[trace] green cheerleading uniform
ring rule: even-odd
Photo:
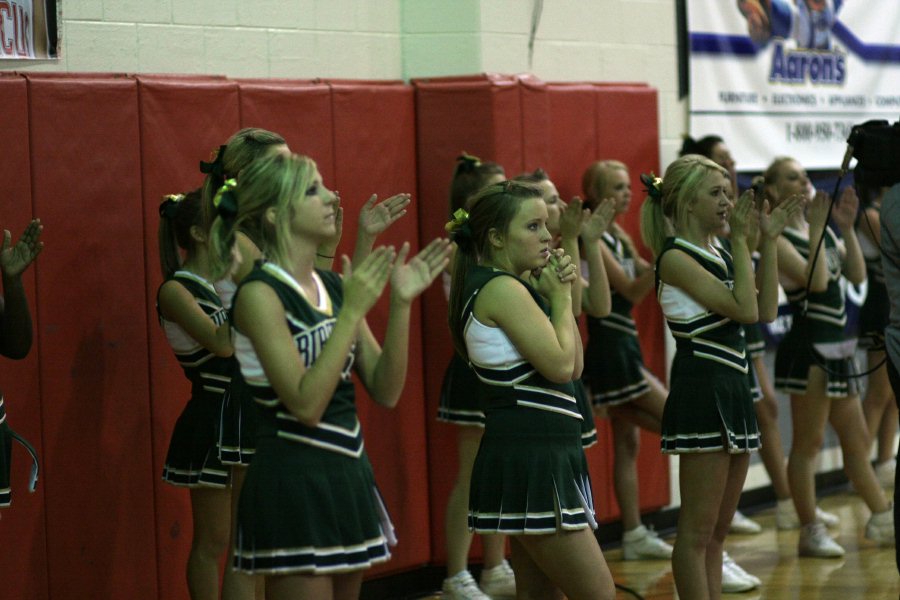
[[[224,488],[228,483],[228,473],[217,456],[218,427],[223,397],[230,381],[235,359],[216,356],[188,335],[180,326],[163,318],[157,305],[158,318],[179,363],[192,385],[191,397],[175,424],[163,469],[162,477],[167,482],[180,487],[209,487]],[[176,281],[190,292],[206,315],[218,326],[227,322],[227,314],[212,284],[192,272],[179,269],[166,281]]]
[[[581,435],[582,447],[586,449],[594,445],[598,442],[598,435],[594,418],[593,407],[582,379],[575,379],[573,382],[574,392],[578,408],[582,418]]]
[[[441,387],[437,417],[438,421],[466,426],[475,426],[483,428],[485,419],[479,391],[483,386],[466,361],[455,350],[445,372]],[[442,275],[446,297],[450,296],[450,277],[445,271]]]
[[[601,318],[587,316],[588,342],[585,352],[585,364],[583,378],[590,390],[593,404],[599,406],[608,406],[626,403],[650,392],[650,387],[642,370],[644,365],[635,322],[632,317],[632,303],[613,289],[611,295],[612,307],[609,315]],[[635,277],[635,259],[623,243],[609,232],[605,232],[601,238],[630,279]]]
[[[484,427],[485,417],[482,406],[480,392],[483,385],[463,358],[455,352],[446,370],[442,381],[438,412],[438,420],[444,422],[471,426]]]
[[[255,453],[257,418],[258,409],[252,395],[252,391],[243,379],[237,360],[235,359],[229,387],[223,398],[219,427],[218,449],[221,462],[226,465],[247,466]],[[229,278],[213,284],[226,310],[231,311],[233,296],[237,287]]]
[[[663,453],[672,454],[724,451],[731,453],[753,452],[760,447],[760,437],[748,379],[748,367],[743,328],[738,322],[713,312],[698,303],[681,289],[660,281],[657,274],[657,295],[670,329],[676,341],[676,353],[670,375],[671,385],[662,420],[661,447]],[[699,247],[681,238],[668,238],[657,260],[657,272],[660,258],[667,252],[675,250],[684,252],[719,280],[732,288],[734,281],[733,257],[724,249],[714,250]]]
[[[35,490],[38,476],[38,461],[36,452],[32,445],[9,427],[2,391],[0,393],[0,507],[9,507],[11,502],[11,491],[10,482],[12,442],[16,441],[28,452],[32,459],[32,467],[30,476],[29,489],[32,493]]]
[[[502,276],[513,277],[522,284],[545,313],[549,315],[548,305],[528,283],[506,272],[476,266],[466,277],[464,294],[467,299],[461,321],[470,363],[476,374],[485,385],[484,397],[485,429],[472,472],[469,502],[469,527],[478,533],[545,534],[596,526],[589,472],[582,445],[582,417],[575,395],[573,383],[557,384],[549,381],[521,356],[500,328],[483,326],[474,316],[473,308],[479,292],[491,279]]]
[[[793,319],[791,329],[780,342],[776,355],[775,368],[775,387],[786,394],[802,395],[806,393],[810,367],[819,366],[823,368],[827,378],[826,395],[833,398],[844,397],[858,393],[858,382],[853,376],[858,372],[855,362],[855,340],[847,340],[844,331],[847,319],[843,289],[840,282],[841,274],[841,262],[837,237],[829,227],[824,238],[824,246],[817,259],[826,261],[828,272],[828,284],[825,291],[807,293],[805,286],[784,290],[789,301]],[[782,234],[806,260],[810,260],[809,240],[803,233],[794,229],[786,228]]]
[[[765,356],[766,346],[761,323],[743,324],[746,349],[748,357],[752,359]],[[751,395],[755,403],[762,400],[764,396],[758,378],[753,360],[748,360],[748,378],[751,388]],[[721,238],[716,238],[721,247],[731,254],[731,243],[730,238]],[[756,271],[760,257],[759,252],[753,252],[751,256],[754,272]]]
[[[355,347],[348,354],[339,382],[320,422],[314,427],[304,425],[286,409],[271,386],[248,338],[236,329],[235,346],[242,373],[259,407],[256,454],[248,467],[239,502],[233,566],[242,571],[262,575],[297,574],[326,575],[363,569],[390,559],[389,545],[396,544],[394,530],[375,482],[372,468],[366,453],[355,405],[354,387],[351,376]],[[272,262],[258,263],[238,289],[235,302],[246,284],[259,281],[273,288],[284,308],[287,324],[305,368],[312,368],[333,329],[344,300],[340,276],[327,271],[315,271],[320,305],[312,306],[292,276]]]

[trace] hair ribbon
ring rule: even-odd
[[[160,216],[169,219],[174,218],[178,211],[180,205],[179,203],[185,198],[184,194],[170,194],[165,196],[163,201],[159,207],[159,212]]]

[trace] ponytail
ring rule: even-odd
[[[459,355],[467,359],[468,355],[462,330],[462,312],[466,299],[464,295],[466,276],[479,262],[470,224],[468,223],[469,215],[464,209],[458,209],[454,214],[452,220],[445,225],[445,229],[449,232],[451,240],[456,244],[456,248],[451,271],[451,280],[448,317],[454,348]]]
[[[191,233],[191,227],[202,225],[201,204],[201,196],[199,188],[186,194],[179,194],[167,195],[159,207],[160,222],[158,228],[158,237],[160,264],[162,274],[164,278],[169,278],[182,266],[182,260],[179,248],[189,256],[195,251],[196,243]]]
[[[542,198],[541,188],[531,182],[505,181],[484,188],[471,198],[469,210],[457,209],[453,214],[453,219],[444,226],[457,246],[452,269],[449,313],[448,317],[455,349],[463,358],[468,358],[464,336],[463,310],[468,299],[466,295],[466,280],[469,272],[482,261],[491,258],[489,231],[507,232],[511,223],[518,211],[522,201],[533,198]]]

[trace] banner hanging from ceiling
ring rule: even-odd
[[[690,59],[690,133],[695,139],[712,133],[724,137],[741,170],[762,171],[775,156],[791,155],[808,169],[838,169],[842,159],[851,126],[872,119],[899,120],[900,112],[900,2],[894,0],[687,0]]]

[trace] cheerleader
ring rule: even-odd
[[[747,351],[751,359],[749,366],[756,415],[761,437],[767,441],[760,447],[760,456],[771,481],[776,500],[776,525],[778,529],[798,529],[800,524],[790,493],[780,430],[778,426],[778,402],[770,373],[765,361],[766,353],[765,341],[761,323],[744,324]],[[732,195],[740,194],[737,185],[736,164],[723,139],[716,135],[709,135],[697,140],[685,136],[680,154],[700,154],[712,160],[727,170],[732,184]],[[745,516],[738,509],[735,513],[730,529],[732,533],[758,534],[762,529],[758,523]],[[838,526],[838,516],[816,507],[817,518],[830,527]],[[750,241],[751,255],[755,265],[758,260],[755,241]],[[754,186],[761,190],[764,185],[763,177],[757,176],[754,180]],[[726,556],[726,565],[732,564]]]
[[[192,542],[187,567],[188,590],[193,600],[219,598],[219,563],[228,543],[230,527],[230,490],[228,486],[228,471],[217,456],[217,427],[223,396],[229,384],[233,365],[233,352],[226,312],[214,288],[208,249],[208,238],[202,225],[201,194],[195,191],[187,194],[167,197],[160,206],[159,243],[162,272],[165,279],[157,292],[157,308],[159,320],[167,339],[192,386],[191,398],[175,424],[164,465],[163,478],[168,483],[189,489],[193,522]],[[185,254],[181,260],[179,249]]]
[[[449,246],[437,239],[407,263],[408,243],[398,251],[380,247],[351,269],[350,260],[343,258],[345,277],[314,267],[317,249],[336,234],[337,196],[326,188],[311,158],[279,153],[255,161],[241,172],[239,183],[224,185],[215,202],[219,216],[211,228],[220,274],[225,271],[232,252],[235,232],[246,227],[257,232],[267,261],[257,262],[238,288],[234,298],[235,345],[242,372],[260,409],[255,455],[248,469],[239,503],[234,562],[239,570],[265,577],[266,598],[276,600],[301,597],[343,600],[358,598],[364,568],[388,560],[395,536],[366,455],[355,407],[351,371],[355,369],[372,398],[382,406],[395,407],[406,376],[410,305],[446,265]],[[377,344],[364,318],[390,279],[392,292],[384,349]]]
[[[576,265],[559,250],[551,251],[551,236],[547,228],[547,210],[539,189],[530,184],[508,181],[486,187],[469,201],[469,212],[458,212],[448,227],[457,246],[450,300],[450,324],[456,350],[467,359],[484,385],[485,430],[473,467],[469,505],[469,524],[476,533],[509,535],[518,598],[610,599],[614,597],[613,580],[591,528],[596,527],[588,468],[581,443],[581,419],[572,382],[581,372],[581,344],[572,309],[571,284],[578,275]]]
[[[481,385],[474,373],[460,356],[454,352],[443,379],[438,414],[439,421],[456,425],[457,476],[449,496],[445,516],[445,528],[447,559],[447,576],[442,584],[442,593],[449,600],[488,600],[493,596],[500,598],[515,596],[515,580],[511,568],[505,558],[506,537],[501,535],[483,536],[482,541],[484,552],[480,581],[476,582],[468,569],[468,556],[473,537],[468,528],[467,511],[472,466],[483,433],[484,417],[478,393]],[[467,201],[483,187],[504,180],[504,170],[500,165],[463,153],[457,159],[450,187],[450,215],[466,207]],[[444,290],[448,299],[450,294],[450,276],[446,271],[443,275]]]
[[[582,306],[589,315],[604,316],[609,314],[611,307],[609,284],[597,241],[614,216],[614,206],[611,200],[595,204],[594,211],[585,208],[581,199],[575,196],[568,204],[562,201],[556,187],[545,171],[539,168],[532,172],[520,175],[514,180],[533,183],[540,189],[548,211],[547,228],[552,237],[551,248],[560,248],[571,257],[574,264],[581,265],[582,277],[576,278],[572,285],[573,313],[576,319],[582,314]],[[573,381],[576,397],[582,416],[582,444],[585,449],[597,443],[597,432],[592,407],[583,383],[580,378]],[[583,243],[585,259],[581,260],[581,243]]]
[[[612,313],[601,318],[588,316],[589,339],[585,354],[585,379],[595,406],[609,417],[613,437],[614,453],[613,483],[616,499],[620,508],[624,533],[622,546],[624,560],[657,559],[670,559],[672,547],[643,525],[640,519],[637,468],[640,428],[659,434],[667,390],[644,366],[635,323],[631,315],[632,306],[640,302],[655,284],[653,267],[638,255],[631,239],[615,221],[611,220],[596,247],[600,250],[612,292]],[[583,190],[589,206],[594,208],[601,199],[612,198],[615,203],[615,213],[617,217],[627,212],[631,199],[631,183],[626,165],[618,161],[606,160],[593,163],[583,174]]]
[[[846,310],[840,280],[842,273],[854,284],[862,283],[866,275],[862,252],[854,230],[858,200],[852,188],[846,188],[832,215],[842,235],[840,240],[827,224],[831,210],[828,195],[819,192],[810,200],[807,173],[797,161],[787,157],[776,159],[765,172],[766,193],[776,206],[796,195],[808,202],[807,214],[799,213],[792,218],[778,241],[778,261],[781,283],[791,304],[793,319],[791,329],[778,346],[775,368],[775,387],[791,396],[793,439],[787,469],[793,499],[801,525],[798,550],[801,556],[842,557],[845,551],[828,533],[816,514],[815,467],[823,439],[826,422],[830,422],[839,438],[846,474],[873,514],[866,525],[866,537],[887,545],[894,542],[892,508],[880,487],[868,457],[869,441],[857,388],[854,343],[845,339]],[[821,245],[818,257],[814,262],[812,256]]]
[[[219,437],[219,455],[222,462],[230,468],[232,491],[232,524],[236,520],[238,502],[247,466],[255,453],[257,409],[236,363],[231,385],[223,403]],[[226,143],[219,148],[212,162],[201,162],[201,170],[206,176],[203,189],[204,195],[205,222],[208,230],[215,215],[212,201],[217,190],[229,179],[236,179],[241,171],[256,159],[277,154],[289,154],[290,151],[282,135],[259,128],[245,128],[232,135]],[[408,194],[401,194],[376,204],[377,196],[373,195],[364,205],[360,213],[357,242],[353,260],[359,262],[370,252],[376,236],[405,214],[410,198]],[[260,234],[251,223],[246,223],[236,234],[236,250],[240,259],[231,275],[214,283],[226,309],[230,310],[236,285],[250,272],[255,261],[262,258]],[[265,596],[261,577],[255,581],[227,567],[223,583],[223,600],[243,600],[254,597],[260,600]],[[316,251],[316,267],[330,271],[342,231],[343,209],[338,203],[336,210],[334,235],[324,241]]]
[[[722,591],[723,545],[746,477],[750,453],[758,449],[760,442],[747,375],[748,365],[741,324],[775,318],[777,295],[775,240],[785,220],[785,208],[759,219],[762,236],[758,296],[747,241],[748,230],[755,225],[752,194],[745,194],[733,209],[729,199],[731,186],[726,169],[700,155],[685,155],[668,166],[663,180],[648,180],[649,195],[641,210],[641,231],[645,244],[656,254],[657,295],[678,349],[671,369],[670,388],[662,419],[662,452],[679,455],[679,484],[681,504],[672,561],[678,596],[687,599],[719,598]],[[733,255],[716,246],[714,239],[727,223],[730,227]]]
[[[3,239],[0,248],[0,277],[3,287],[3,293],[0,297],[0,355],[14,360],[25,359],[31,347],[33,335],[31,317],[21,275],[37,257],[43,248],[40,238],[43,227],[38,219],[32,219],[16,244],[11,244],[11,233],[3,229]],[[32,466],[30,488],[33,492],[37,483],[38,465],[36,453],[32,445],[9,427],[2,391],[0,391],[0,508],[9,507],[11,500],[10,476],[12,440],[19,442],[32,457]]]

